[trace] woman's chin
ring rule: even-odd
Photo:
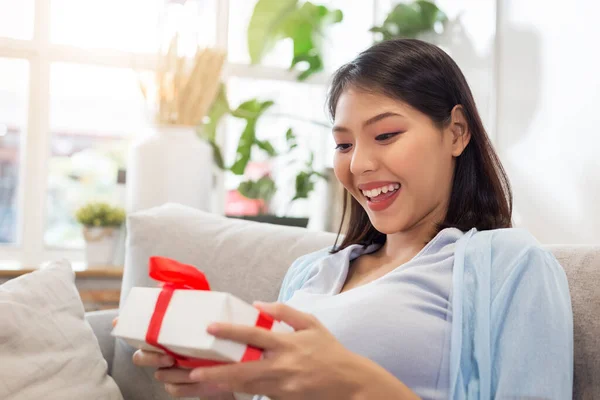
[[[396,219],[397,220],[392,220],[385,218],[381,218],[370,216],[371,223],[376,230],[382,233],[387,235],[397,233],[403,230],[405,225]]]

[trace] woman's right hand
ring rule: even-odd
[[[165,390],[171,395],[175,397],[201,397],[213,400],[235,400],[233,393],[220,390],[218,386],[209,386],[205,384],[192,381],[189,377],[191,370],[182,368],[174,367],[174,359],[170,356],[157,352],[141,350],[137,350],[133,356],[133,362],[136,366],[157,368],[155,375],[155,379],[165,384]]]
[[[161,353],[149,351],[137,350],[133,356],[133,362],[136,366],[157,368],[155,374],[155,378],[165,384],[165,390],[174,397],[204,397],[208,400],[236,400],[231,392],[225,392],[216,387],[211,387],[201,383],[193,382],[189,379],[189,374],[192,370],[174,367],[174,359],[167,355]],[[118,321],[118,316],[111,322],[114,328]]]

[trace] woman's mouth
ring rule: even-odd
[[[400,191],[401,185],[397,183],[393,183],[369,190],[361,190],[362,194],[367,198],[367,204],[370,209],[374,211],[381,211],[389,207],[394,201],[397,197]]]

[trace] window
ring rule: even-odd
[[[136,135],[145,126],[142,96],[138,87],[136,73],[130,69],[63,63],[53,63],[50,69],[50,152],[46,206],[45,244],[51,247],[82,248],[84,244],[80,227],[73,217],[76,207],[90,200],[106,201],[115,204],[124,204],[123,192],[117,185],[118,170],[125,168],[125,162],[128,138]]]
[[[24,60],[0,58],[0,102],[0,244],[18,244],[18,209],[20,166],[20,162],[22,154],[20,144],[25,132],[28,88],[27,90],[28,63]]]
[[[0,0],[0,37],[5,37],[9,38],[26,40],[31,39],[33,34],[34,14],[34,0],[21,0],[17,1],[11,0]]]
[[[260,120],[257,133],[284,146],[282,135],[290,126],[296,132],[300,146],[293,159],[301,161],[314,151],[316,167],[330,167],[333,148],[324,102],[328,74],[372,43],[373,37],[367,30],[376,22],[381,22],[396,0],[320,0],[316,3],[343,10],[345,21],[332,27],[326,40],[324,56],[325,71],[303,83],[296,81],[296,73],[288,71],[293,44],[283,41],[257,66],[249,66],[245,31],[257,0],[107,0],[100,2],[84,2],[76,0],[0,0],[0,268],[8,264],[33,267],[50,258],[67,257],[75,262],[83,260],[83,242],[78,224],[74,221],[73,212],[78,205],[91,198],[123,203],[124,188],[116,182],[117,172],[124,167],[129,143],[147,129],[149,121],[138,85],[137,73],[154,69],[156,49],[164,47],[175,29],[181,30],[180,43],[183,54],[193,54],[197,45],[215,45],[227,49],[228,63],[224,73],[230,102],[233,106],[252,98],[276,100],[276,105]],[[490,49],[483,44],[493,35],[495,1],[463,0],[456,2],[445,0],[441,6],[452,6],[452,16],[461,12],[468,25],[467,33],[482,54]],[[239,121],[230,118],[221,130],[227,156],[232,157],[242,127]],[[315,211],[317,202],[310,200],[287,210],[292,215]],[[293,182],[280,181],[282,198],[277,207],[281,212],[293,189]],[[491,75],[475,68],[472,76],[486,83]],[[227,177],[225,188],[236,187],[235,179]],[[319,186],[315,198],[326,196],[326,188]],[[489,87],[484,85],[479,90],[489,96]]]

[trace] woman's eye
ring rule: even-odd
[[[337,144],[335,148],[337,150],[342,152],[348,150],[351,146],[351,144],[347,144],[343,143],[341,144]]]
[[[402,132],[391,132],[393,133],[388,133],[379,135],[374,138],[378,141],[385,141],[390,139],[401,133]]]

